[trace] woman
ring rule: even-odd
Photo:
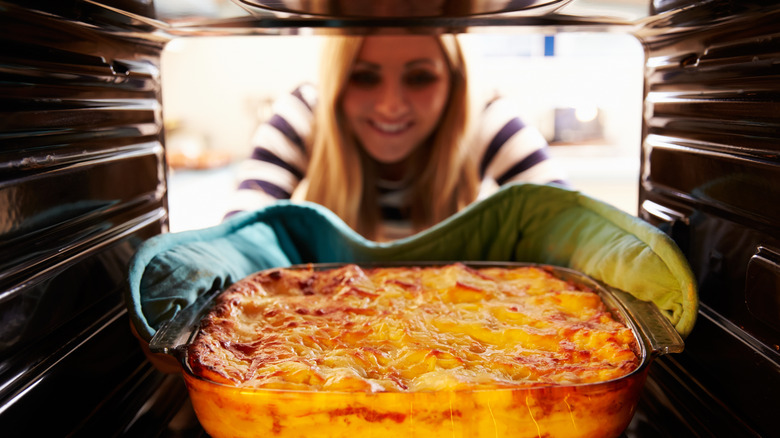
[[[239,191],[241,209],[252,209],[279,199],[309,200],[326,206],[364,236],[376,240],[390,240],[406,236],[429,227],[451,215],[475,200],[491,193],[500,185],[517,181],[562,183],[563,175],[548,160],[545,141],[538,132],[526,127],[512,114],[511,105],[499,99],[484,107],[479,116],[474,118],[464,57],[454,35],[404,35],[334,37],[326,44],[318,89],[308,84],[276,104],[274,116],[257,131],[253,155],[241,169]]]

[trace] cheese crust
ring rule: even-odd
[[[259,272],[236,283],[217,297],[215,305],[201,321],[201,328],[189,347],[188,362],[194,375],[235,387],[346,392],[416,392],[514,388],[591,383],[616,379],[630,373],[639,366],[638,348],[632,330],[611,315],[598,294],[584,286],[557,278],[550,270],[533,266],[511,267],[470,267],[460,263],[415,267],[362,267],[351,265],[326,270],[281,268]]]

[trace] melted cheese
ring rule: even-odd
[[[189,351],[189,363],[195,375],[241,387],[337,391],[430,391],[527,387],[543,385],[598,382],[618,378],[631,372],[639,364],[633,332],[610,315],[596,292],[557,278],[546,270],[534,267],[504,268],[471,268],[459,263],[445,266],[361,268],[353,264],[327,271],[279,269],[260,272],[237,283],[218,297],[216,305],[207,315]]]

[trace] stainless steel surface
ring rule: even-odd
[[[643,23],[637,34],[647,51],[644,123],[640,180],[640,217],[664,229],[680,246],[697,278],[701,304],[696,326],[688,338],[683,354],[661,358],[651,370],[650,379],[657,390],[647,400],[672,406],[684,429],[698,436],[772,436],[777,430],[778,392],[780,388],[780,270],[780,160],[780,41],[777,24],[780,20],[780,6],[774,1],[747,2],[656,0],[653,8],[664,12]]]
[[[113,436],[104,432],[116,427],[139,431],[139,436],[152,436],[142,430],[158,412],[153,408],[139,414],[142,406],[155,407],[154,392],[166,379],[151,368],[132,333],[122,291],[126,265],[140,242],[165,230],[166,212],[158,59],[162,46],[155,38],[124,39],[91,25],[56,16],[73,14],[64,3],[56,2],[52,13],[45,13],[0,1],[0,208],[0,426],[3,436]],[[163,406],[185,398],[185,391],[172,389],[164,394]]]
[[[235,0],[254,8],[297,14],[340,17],[361,17],[403,18],[416,17],[458,17],[509,12],[530,12],[536,14],[551,12],[571,2],[571,0],[432,0],[428,1],[410,0],[253,0]]]
[[[121,0],[84,0],[84,9],[91,18],[113,26],[130,24],[162,38],[186,36],[229,36],[323,34],[363,34],[374,31],[378,28],[401,32],[412,27],[419,31],[442,32],[469,32],[469,28],[481,28],[492,27],[511,32],[545,29],[549,32],[566,31],[601,31],[630,28],[633,22],[622,15],[576,13],[568,14],[559,10],[571,1],[529,0],[540,5],[516,11],[491,14],[437,13],[406,16],[376,13],[352,14],[341,12],[338,16],[289,13],[244,3],[240,0],[232,0],[244,8],[240,11],[231,11],[223,15],[217,12],[195,8],[188,9],[186,4],[182,4],[179,13],[156,14],[121,7]],[[637,0],[619,0],[633,5]],[[428,5],[428,2],[414,2],[415,5]],[[372,5],[375,3],[362,1],[358,4]],[[171,0],[164,3],[180,5]],[[395,0],[387,4],[397,4]]]

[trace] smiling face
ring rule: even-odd
[[[451,80],[448,63],[437,40],[431,36],[371,36],[365,38],[343,93],[341,102],[343,111],[350,129],[368,155],[381,164],[397,164],[409,157],[430,135],[437,126],[448,100]]]

